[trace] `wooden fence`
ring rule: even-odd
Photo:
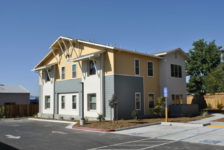
[[[208,94],[204,96],[205,100],[207,104],[207,105],[211,105],[212,109],[217,109],[217,104],[222,104],[224,107],[224,93],[217,93],[215,94]],[[187,96],[187,104],[191,104],[192,102],[193,96]]]
[[[8,105],[0,106],[0,118],[3,117],[9,118],[16,117],[25,117],[32,116],[38,113],[38,104],[23,104],[21,105]]]

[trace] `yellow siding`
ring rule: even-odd
[[[135,76],[134,67],[134,61],[135,59],[139,59],[140,61],[140,76],[142,76],[144,81],[144,98],[145,110],[145,114],[149,114],[151,110],[149,110],[148,105],[149,105],[148,100],[148,94],[151,93],[155,94],[155,98],[157,99],[160,95],[159,70],[159,59],[154,58],[149,56],[145,56],[121,51],[116,51],[115,54],[115,74],[119,74],[126,75]],[[153,62],[153,77],[148,77],[147,66],[147,62],[149,61]]]
[[[76,78],[81,78],[82,76],[82,72],[80,67],[82,66],[82,62],[67,62],[64,54],[59,50],[55,50],[55,52],[57,59],[56,59],[52,53],[48,56],[46,58],[38,67],[55,63],[55,62],[59,61],[59,63],[60,64],[56,65],[56,77],[55,75],[56,81],[61,81],[62,79],[60,78],[61,70],[62,67],[65,67],[65,79],[62,80],[65,80],[72,79],[72,65],[75,64],[76,64]],[[114,74],[114,52],[110,50],[107,50],[103,48],[95,46],[91,46],[86,44],[80,44],[75,46],[75,51],[72,51],[72,49],[69,49],[71,54],[72,54],[70,58],[76,58],[81,56],[86,55],[104,50],[106,50],[105,54],[104,52],[105,70],[105,74],[108,75]]]

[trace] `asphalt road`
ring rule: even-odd
[[[215,146],[204,144],[196,144],[184,142],[179,142],[170,140],[146,138],[134,136],[117,134],[111,133],[105,133],[89,132],[70,129],[66,129],[65,126],[68,124],[52,123],[48,122],[32,121],[24,119],[17,120],[11,119],[5,120],[0,120],[0,150],[57,150],[85,150],[92,149],[90,150],[102,149],[100,150],[107,149],[119,150],[130,149],[143,150],[152,149],[165,150],[169,149],[194,150],[194,149],[201,150],[223,150],[224,147],[219,146]]]

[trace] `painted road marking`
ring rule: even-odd
[[[8,137],[6,138],[13,139],[20,139],[22,137],[20,136],[16,136],[8,134],[4,136]]]
[[[100,147],[88,149],[89,150],[95,150],[108,147],[113,146],[118,146],[124,144],[132,143],[133,142],[137,142],[149,139],[147,138],[142,139],[133,141],[131,141],[119,143],[114,144]]]
[[[118,143],[110,145],[100,147],[89,149],[90,150],[107,150],[111,149],[115,150],[119,150],[123,149],[122,150],[126,149],[133,150],[142,150],[149,149],[165,145],[177,142],[177,141],[160,140],[156,141],[155,139],[151,139],[147,138],[148,139],[143,139],[134,141],[130,141],[121,143]]]
[[[215,127],[224,128],[224,125],[209,125],[206,127]]]
[[[58,131],[52,131],[53,134],[59,134],[66,135],[67,133],[66,132]]]

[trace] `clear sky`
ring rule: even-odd
[[[30,71],[49,51],[49,47],[56,39],[59,35],[93,41],[104,44],[108,44],[123,48],[149,53],[172,49],[179,47],[186,51],[190,50],[193,41],[203,38],[207,41],[215,40],[218,45],[224,46],[224,0],[128,0],[0,0],[0,79],[0,83],[14,85],[22,85],[30,91],[32,95],[38,95],[38,74]]]

